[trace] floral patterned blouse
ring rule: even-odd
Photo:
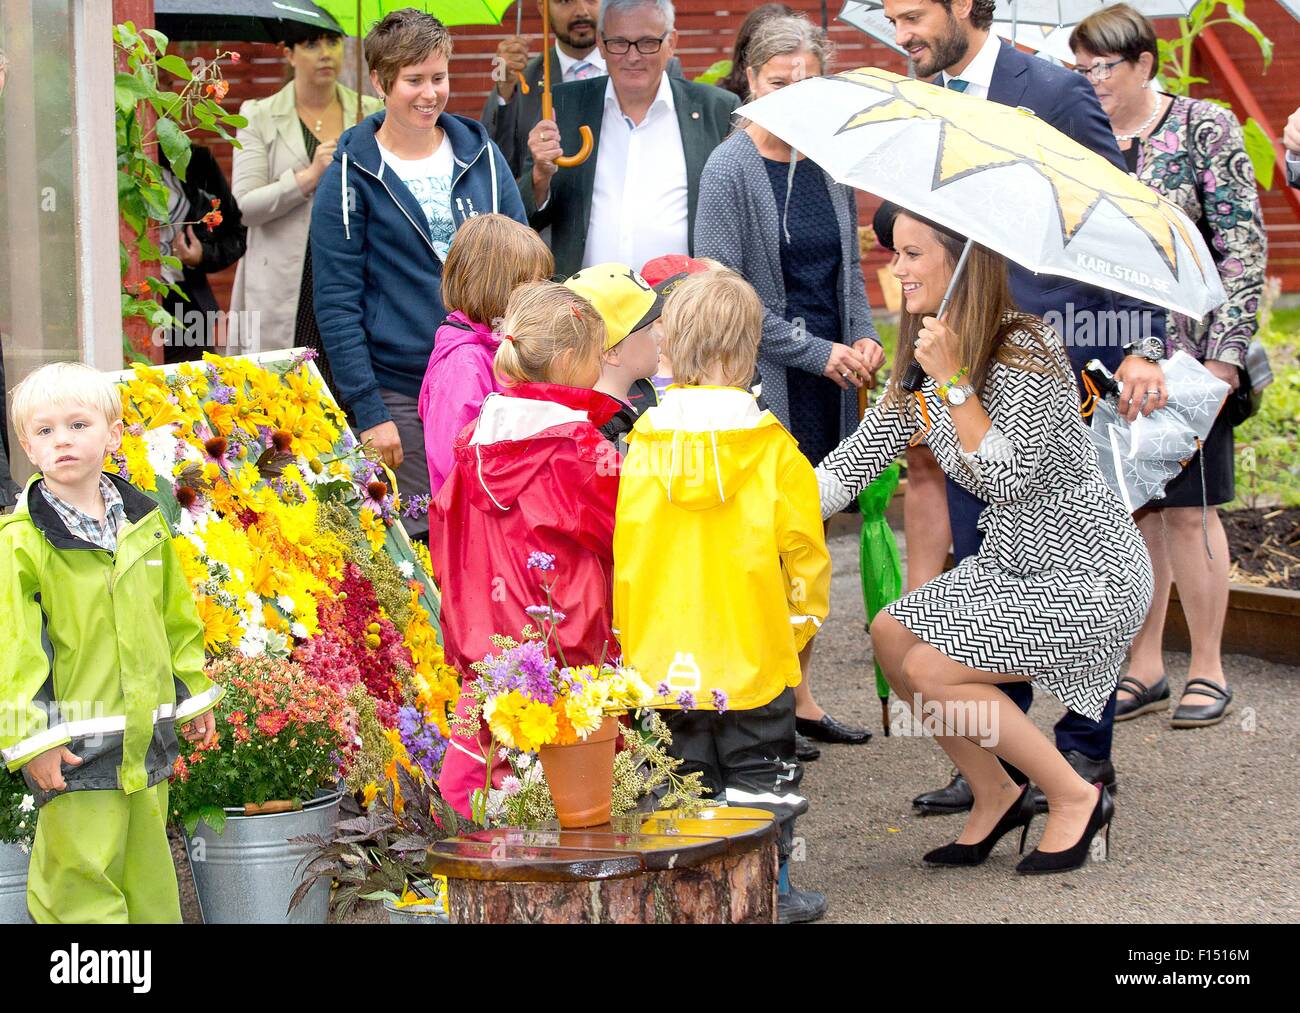
[[[1244,147],[1242,127],[1231,111],[1207,101],[1175,96],[1165,117],[1147,139],[1141,142],[1137,163],[1137,177],[1180,207],[1202,232],[1217,264],[1228,300],[1200,322],[1181,314],[1169,313],[1166,337],[1167,355],[1181,349],[1199,360],[1213,359],[1244,366],[1246,350],[1257,329],[1257,313],[1265,276],[1267,241],[1253,167]]]

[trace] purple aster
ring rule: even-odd
[[[671,696],[671,687],[667,681],[660,682],[655,691],[657,696],[666,698]]]
[[[448,745],[435,725],[427,722],[418,707],[407,705],[398,710],[398,729],[401,740],[413,764],[419,767],[429,781],[434,780]]]
[[[532,699],[549,704],[555,700],[555,692],[551,677],[555,669],[555,662],[547,656],[542,645],[536,641],[529,641],[511,651],[518,673],[522,678],[524,693]]]
[[[212,388],[211,395],[211,400],[217,403],[225,405],[231,403],[234,397],[235,391],[234,387],[218,383]]]
[[[683,710],[695,709],[696,701],[693,693],[688,690],[683,690],[677,696],[676,701]]]
[[[712,700],[714,707],[718,713],[724,713],[728,708],[729,704],[727,694],[721,689],[715,688],[711,692]]]
[[[528,557],[527,568],[534,568],[543,571],[550,571],[554,570],[555,556],[541,551],[532,551]]]
[[[318,352],[312,348],[306,348],[296,356],[294,360],[296,364],[301,364],[315,360],[318,356]]]

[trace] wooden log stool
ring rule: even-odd
[[[581,830],[503,828],[480,831],[440,842],[429,849],[427,871],[448,877],[449,921],[468,924],[533,923],[773,923],[776,915],[778,827],[771,814],[759,809],[714,807],[688,819],[673,811],[624,816],[612,824]]]

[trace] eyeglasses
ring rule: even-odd
[[[1096,63],[1089,67],[1077,66],[1075,71],[1086,76],[1094,83],[1099,83],[1107,80],[1111,77],[1112,69],[1125,62],[1124,58],[1107,63]]]
[[[606,51],[612,55],[624,55],[634,46],[641,55],[652,55],[658,52],[667,37],[666,33],[664,36],[643,38],[633,41],[621,38],[604,38],[603,40]]]

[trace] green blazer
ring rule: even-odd
[[[539,211],[532,190],[532,155],[526,155],[518,184],[530,225],[539,230],[549,227],[557,274],[566,278],[581,269],[585,249],[604,111],[604,98],[608,77],[598,77],[561,85],[553,90],[555,114],[565,152],[576,152],[581,144],[578,126],[586,123],[593,133],[594,151],[582,165],[561,169],[552,177],[549,202]],[[732,112],[741,104],[736,96],[717,87],[670,78],[683,145],[688,183],[688,240],[692,245],[701,174],[712,151],[730,132]]]

